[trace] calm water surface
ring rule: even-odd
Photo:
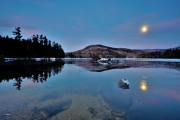
[[[69,62],[61,66],[53,67],[49,66],[45,68],[36,68],[31,70],[25,69],[28,72],[23,74],[18,72],[15,75],[11,74],[12,78],[4,77],[4,73],[1,74],[0,93],[0,120],[40,120],[44,119],[55,120],[118,120],[180,120],[180,71],[176,69],[167,67],[131,67],[124,69],[113,69],[100,72],[93,72],[86,67],[79,65],[84,62],[81,60],[79,64],[73,61]],[[118,86],[118,81],[124,78],[128,79],[130,83],[130,89],[123,89]]]

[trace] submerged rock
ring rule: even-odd
[[[90,107],[86,110],[89,111],[92,115],[92,119],[94,116],[95,118],[98,112],[95,108]]]
[[[91,107],[90,107],[86,110],[89,111],[92,115],[94,113],[95,109]]]
[[[127,79],[123,79],[119,81],[119,87],[125,89],[129,89],[129,85],[130,85],[128,80]]]
[[[42,120],[46,119],[45,120],[65,110],[69,109],[72,103],[73,102],[69,99],[65,99],[67,100],[60,101],[51,105],[46,106],[42,108],[38,108],[36,107],[32,110],[33,114],[33,118],[31,119],[44,119]]]

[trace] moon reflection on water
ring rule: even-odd
[[[140,83],[140,89],[143,91],[147,91],[147,84],[146,80],[142,80]]]

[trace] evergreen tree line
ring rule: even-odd
[[[176,48],[174,49],[170,48],[170,49],[165,50],[165,52],[158,51],[154,52],[150,52],[149,54],[142,54],[141,57],[144,58],[180,58],[180,49]]]
[[[1,59],[3,55],[3,57],[18,58],[29,58],[46,57],[52,57],[61,58],[65,57],[65,54],[60,44],[53,42],[52,42],[45,37],[47,36],[41,35],[33,35],[32,38],[24,39],[20,39],[22,38],[21,33],[20,27],[18,27],[14,29],[16,30],[14,32],[13,30],[13,35],[15,35],[15,37],[14,38],[10,38],[8,35],[3,37],[3,36],[0,35],[0,53]]]

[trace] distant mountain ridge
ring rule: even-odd
[[[176,49],[180,49],[180,46],[176,47],[174,48]]]
[[[157,51],[164,52],[168,49],[138,49],[136,50],[141,50],[149,52],[156,52]],[[172,48],[167,48],[170,49],[180,49],[180,46]]]
[[[154,52],[159,51],[163,52],[167,49],[138,49],[140,50],[148,52]]]
[[[158,58],[159,55],[159,57],[168,49],[135,49],[121,48],[117,48],[106,46],[99,44],[95,45],[90,45],[84,48],[73,52],[67,53],[66,52],[66,57],[83,58],[92,58],[94,56],[98,56],[104,58],[120,58],[124,57],[133,58],[140,58],[144,57],[151,58]],[[179,49],[180,51],[180,45],[179,47],[171,48],[174,49]]]

